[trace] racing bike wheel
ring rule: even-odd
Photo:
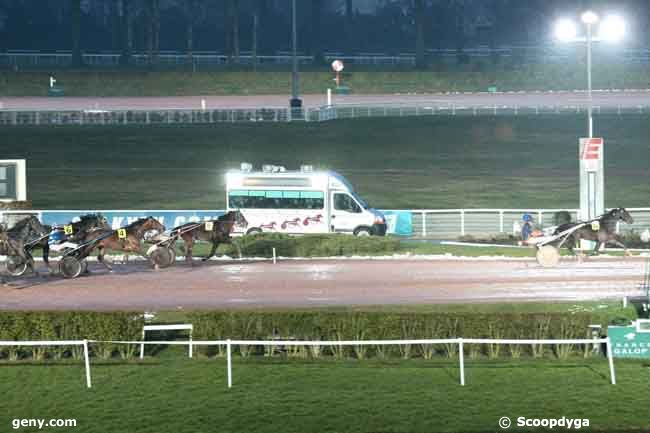
[[[61,259],[59,265],[59,269],[62,275],[66,278],[74,278],[78,277],[81,273],[83,267],[81,262],[75,257],[68,256]]]
[[[27,267],[27,263],[23,261],[21,257],[17,256],[9,256],[6,261],[5,266],[7,271],[10,275],[15,277],[22,276],[26,271]]]

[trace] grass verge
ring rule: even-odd
[[[466,362],[466,387],[458,385],[458,366],[456,361],[364,361],[234,360],[234,388],[227,390],[225,360],[187,359],[179,349],[175,355],[161,355],[143,362],[96,362],[92,363],[93,389],[85,389],[82,365],[62,363],[38,364],[0,364],[0,388],[5,396],[0,421],[3,430],[10,431],[12,418],[76,418],[78,430],[89,433],[134,432],[193,432],[211,429],[221,432],[277,432],[280,427],[283,432],[476,432],[500,431],[497,423],[500,417],[554,418],[589,419],[590,431],[624,432],[643,431],[647,426],[645,407],[649,372],[647,362],[616,361],[618,385],[609,385],[606,359],[555,361],[544,360],[509,362]],[[32,433],[38,429],[20,429]]]

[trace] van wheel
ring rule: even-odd
[[[259,228],[250,228],[246,233],[246,235],[255,235],[263,233],[261,232],[263,231]]]
[[[353,233],[356,236],[370,236],[371,234],[371,230],[367,227],[360,227],[356,229],[355,229]]]

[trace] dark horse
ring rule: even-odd
[[[98,249],[98,261],[102,263],[107,269],[112,270],[112,267],[104,261],[104,254],[106,249],[137,253],[144,256],[141,250],[141,243],[144,239],[147,232],[152,231],[156,231],[161,233],[166,229],[163,225],[153,217],[149,216],[138,220],[118,230],[95,230],[87,233],[80,242],[83,246],[79,254],[82,259],[89,256],[96,249]]]
[[[627,249],[623,242],[621,237],[616,232],[616,226],[621,221],[631,225],[634,221],[633,218],[625,208],[614,208],[597,219],[587,223],[586,225],[577,229],[567,237],[563,244],[560,238],[556,243],[567,247],[575,255],[574,249],[580,239],[592,241],[596,241],[596,246],[593,252],[598,253],[602,245],[613,244],[624,249],[627,255]],[[556,235],[571,228],[584,223],[568,223],[558,226],[554,233]]]
[[[248,223],[241,212],[237,211],[230,211],[214,220],[197,223],[188,223],[175,228],[170,235],[179,234],[184,242],[184,249],[186,253],[186,261],[192,266],[192,252],[194,241],[199,240],[212,243],[210,254],[201,260],[206,261],[215,255],[217,247],[221,243],[232,243],[231,234],[236,226],[248,227]]]
[[[28,270],[37,276],[38,274],[34,267],[34,260],[31,254],[32,244],[36,241],[46,238],[49,232],[46,227],[42,225],[37,217],[33,215],[19,221],[11,228],[3,232],[0,242],[0,254],[12,257],[17,258],[16,262],[22,264],[26,264]]]
[[[67,227],[68,232],[66,240],[68,242],[76,243],[83,239],[88,232],[97,229],[109,230],[111,228],[106,218],[102,214],[98,213],[99,214],[88,214],[80,216],[78,221],[74,221],[68,224]],[[49,253],[50,249],[49,240],[50,235],[31,244],[29,248],[41,247],[43,252],[43,260],[50,270],[51,271],[49,264]],[[51,235],[53,229],[49,226],[45,225],[45,227]],[[66,226],[54,230],[59,230],[66,231]]]

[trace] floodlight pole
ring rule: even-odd
[[[592,118],[593,110],[592,87],[592,24],[587,22],[587,36],[586,40],[587,44],[587,70],[588,92],[588,137],[593,139],[593,116]]]
[[[290,107],[293,109],[300,109],[302,106],[302,102],[299,97],[299,75],[298,70],[297,47],[297,28],[296,5],[296,0],[292,0],[292,43],[293,47],[292,64],[292,97],[290,101]]]

